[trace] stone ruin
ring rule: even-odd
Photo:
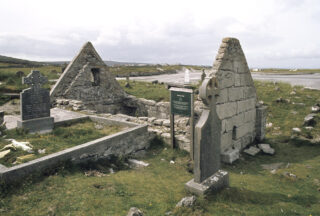
[[[108,70],[108,68],[99,55],[91,43],[87,42],[82,48],[78,54],[69,64],[52,89],[50,93],[51,100],[52,102],[57,99],[65,99],[74,100],[76,104],[78,100],[88,109],[95,110],[99,112],[104,112],[115,113],[121,111],[123,100],[127,97],[124,91],[115,79],[115,78]]]
[[[109,72],[108,67],[103,61],[91,43],[87,42],[81,49],[75,58],[68,65],[50,92],[51,102],[54,105],[71,107],[74,110],[81,110],[85,109],[95,111],[99,113],[121,113],[136,116],[145,116],[166,119],[164,118],[169,118],[169,102],[158,102],[134,97],[126,94],[113,75]]]
[[[237,158],[240,150],[244,148],[249,144],[256,140],[259,141],[263,140],[265,133],[266,107],[260,106],[257,99],[256,90],[253,81],[244,53],[238,40],[234,38],[224,38],[220,47],[213,66],[213,72],[209,75],[209,79],[212,79],[216,88],[215,93],[216,100],[214,109],[216,109],[217,114],[221,122],[221,146],[222,160],[226,162],[231,162]]]
[[[257,101],[256,91],[250,71],[248,67],[246,59],[238,40],[234,38],[224,38],[213,65],[212,72],[206,79],[213,79],[212,82],[216,85],[215,90],[215,101],[211,108],[216,110],[219,121],[219,136],[215,136],[215,139],[219,139],[221,156],[223,162],[231,163],[239,157],[239,151],[243,149],[255,140],[259,141],[263,140],[265,132],[266,114],[266,107],[260,106]],[[133,116],[144,116],[148,117],[146,121],[149,124],[151,132],[153,126],[157,134],[167,140],[169,134],[167,128],[155,124],[155,118],[164,121],[169,118],[169,102],[157,102],[150,100],[142,99],[126,94],[110,72],[90,42],[88,42],[83,47],[79,53],[67,67],[51,91],[51,100],[56,100],[67,99],[69,104],[83,103],[86,109],[93,110],[105,113],[121,113]],[[200,100],[195,101],[195,112],[197,119],[200,117],[204,106]],[[190,125],[186,124],[180,127],[181,133],[185,137],[189,136],[188,132]],[[190,140],[184,139],[186,143],[180,145],[186,150],[190,150]],[[132,121],[140,122],[138,118]]]

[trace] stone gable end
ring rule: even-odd
[[[89,108],[97,109],[97,107],[113,104],[121,103],[126,96],[126,94],[110,72],[105,64],[90,42],[87,42],[82,48],[76,57],[71,61],[50,92],[51,99],[52,101],[58,98],[77,100],[82,101],[85,106]]]
[[[253,80],[244,54],[238,39],[233,38],[224,38],[220,47],[213,66],[213,74],[216,76],[220,93],[217,97],[217,102],[216,107],[218,116],[223,123],[221,133],[221,152],[227,151],[229,149],[234,148],[241,149],[252,142],[255,137],[256,111],[256,104],[257,100],[256,91]]]

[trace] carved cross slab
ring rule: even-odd
[[[33,70],[32,71],[28,76],[23,78],[23,84],[27,84],[28,85],[32,88],[37,89],[42,87],[40,86],[44,84],[48,81],[46,77],[42,76],[39,71]]]

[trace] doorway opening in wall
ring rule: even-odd
[[[237,131],[236,133],[237,129],[236,126],[234,126],[232,132],[232,139],[235,140],[236,140],[237,134],[236,135]]]
[[[100,84],[100,69],[98,68],[92,68],[91,71],[92,75],[92,79],[91,81],[93,86],[99,86]]]

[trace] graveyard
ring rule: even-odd
[[[4,110],[2,121],[6,122],[7,130],[1,129],[0,146],[4,155],[0,160],[0,215],[127,215],[130,208],[134,207],[146,215],[320,215],[320,91],[278,82],[253,82],[244,53],[237,38],[224,38],[218,51],[210,75],[204,78],[202,82],[179,86],[163,83],[151,83],[127,80],[116,81],[114,71],[110,72],[90,42],[86,43],[61,74],[50,74],[51,66],[32,70],[28,67],[24,76],[11,82],[15,92],[20,92],[20,101],[13,103],[8,98],[2,102],[20,108],[19,114]],[[18,159],[31,153],[26,151],[14,149],[9,139],[14,139],[19,142],[30,142],[34,152],[24,160]],[[191,109],[184,109],[186,105],[179,97],[184,97],[182,92],[192,95]],[[174,114],[174,97],[178,97]],[[62,70],[58,66],[54,66],[56,71]],[[130,74],[136,69],[130,66]],[[180,202],[184,197],[190,201]],[[192,113],[183,116],[187,110]],[[9,70],[19,70],[20,66]]]

